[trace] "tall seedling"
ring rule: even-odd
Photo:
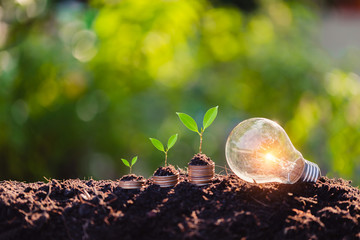
[[[156,148],[161,151],[165,153],[165,168],[167,165],[167,156],[169,149],[173,147],[177,140],[178,136],[178,134],[173,134],[168,140],[167,147],[165,148],[163,144],[158,140],[154,138],[149,138],[152,143],[155,147]]]
[[[190,130],[197,133],[200,136],[199,153],[202,153],[202,148],[203,134],[206,128],[208,128],[216,118],[218,111],[218,106],[211,108],[205,113],[203,120],[203,126],[199,131],[197,124],[194,119],[190,116],[184,113],[180,113],[178,112],[176,113],[183,124]]]

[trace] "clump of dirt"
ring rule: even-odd
[[[156,176],[168,176],[175,175],[179,172],[173,167],[175,166],[169,165],[166,167],[160,167],[155,171],[153,175]]]
[[[137,181],[144,180],[146,179],[142,176],[138,176],[134,174],[127,174],[129,175],[124,175],[121,179],[120,177],[120,181]]]
[[[142,189],[128,190],[120,188],[117,181],[105,180],[100,181],[72,179],[61,181],[54,180],[47,182],[26,183],[13,181],[1,181],[0,186],[0,239],[38,239],[130,239],[266,239],[360,239],[360,189],[351,186],[349,182],[342,179],[330,179],[322,176],[316,183],[300,183],[289,185],[275,183],[261,184],[246,183],[234,175],[223,176],[217,175],[208,186],[198,187],[186,181],[186,176],[181,176],[178,184],[173,188],[162,188],[147,181]]]
[[[208,156],[204,154],[198,153],[197,155],[196,153],[189,163],[189,165],[195,166],[199,166],[210,165],[214,164],[214,163]]]

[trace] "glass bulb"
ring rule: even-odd
[[[315,182],[320,176],[320,169],[316,164],[304,159],[301,153],[295,149],[289,138],[283,128],[275,122],[264,118],[251,118],[240,123],[233,129],[228,138],[226,144],[226,159],[232,171],[239,177],[249,182],[262,183],[268,182],[293,183],[298,181],[311,182]]]

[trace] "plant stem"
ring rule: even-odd
[[[167,165],[167,152],[169,151],[165,151],[165,168]]]
[[[131,167],[130,165],[130,175],[131,173],[132,165]]]
[[[199,149],[199,153],[202,153],[202,143],[203,139],[202,134],[203,136],[203,132],[202,130],[200,134],[199,132],[200,138],[200,142]]]

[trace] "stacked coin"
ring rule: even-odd
[[[192,165],[188,165],[188,171],[189,181],[194,184],[200,186],[206,185],[210,183],[214,175],[214,164],[210,164],[212,165],[200,165],[196,166]]]
[[[166,187],[171,187],[177,184],[179,176],[179,174],[175,174],[177,175],[163,176],[153,176],[152,178],[154,182],[154,184],[156,184],[163,188]]]
[[[120,181],[120,183],[119,184],[121,188],[126,189],[138,189],[142,187],[142,186],[145,182],[144,180],[140,180],[138,181]]]

